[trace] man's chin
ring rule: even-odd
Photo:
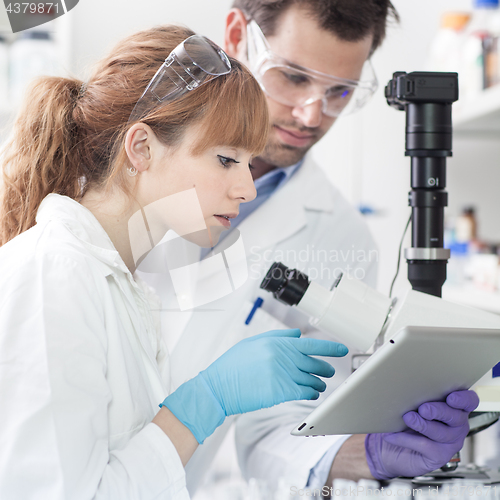
[[[274,166],[278,168],[284,168],[295,164],[302,160],[308,151],[311,149],[312,145],[304,148],[299,148],[284,144],[273,144],[266,146],[264,152],[258,157],[266,163]]]

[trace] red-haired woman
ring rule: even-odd
[[[317,376],[333,376],[332,366],[310,355],[342,356],[347,348],[332,342],[301,338],[298,330],[271,331],[238,343],[200,374],[170,393],[168,354],[155,321],[155,300],[146,287],[132,276],[141,257],[171,229],[202,245],[213,246],[241,204],[256,197],[249,164],[265,145],[268,123],[265,97],[248,70],[205,39],[183,28],[168,26],[141,32],[124,40],[98,65],[88,83],[64,78],[42,78],[34,84],[16,122],[13,135],[2,156],[3,182],[1,187],[0,262],[0,499],[129,499],[188,498],[183,467],[197,448],[229,415],[251,411],[294,399],[315,399],[326,386]],[[152,207],[144,234],[131,221],[139,220],[147,207]]]

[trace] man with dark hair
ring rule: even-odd
[[[343,105],[323,114],[322,106],[334,99],[333,90],[346,90],[348,94],[343,97],[346,106],[363,89],[364,104],[376,88],[376,80],[373,74],[367,75],[369,68],[369,58],[382,42],[385,36],[387,17],[398,19],[397,13],[389,0],[316,1],[312,0],[235,0],[227,18],[225,40],[226,48],[229,54],[237,57],[250,66],[269,97],[272,127],[268,148],[255,164],[254,179],[273,167],[287,167],[301,160],[309,148],[322,138],[335,121],[339,113],[346,114]],[[255,43],[253,30],[248,40],[246,27],[251,21],[255,22],[277,56],[303,68],[309,68],[325,76],[324,81],[319,80],[323,87],[315,87],[311,75],[299,73],[302,79],[310,77],[309,92],[315,98],[314,92],[326,87],[326,94],[308,105],[298,102],[285,102],[283,86],[270,88],[268,84],[269,74],[277,70],[262,67],[258,54],[248,59],[248,43]],[[365,80],[358,86],[346,86],[342,79],[357,83],[360,79],[365,68]],[[340,81],[328,81],[328,75],[340,77]],[[304,139],[302,144],[296,144],[293,136]]]
[[[291,268],[298,268],[319,284],[329,288],[340,273],[361,279],[371,286],[376,286],[377,250],[366,224],[359,213],[348,203],[307,153],[324,135],[338,118],[363,106],[376,89],[376,81],[369,58],[384,39],[387,19],[398,17],[390,0],[235,0],[226,20],[225,45],[226,52],[249,66],[267,95],[270,114],[271,128],[266,150],[252,161],[257,197],[252,201],[241,205],[239,215],[231,222],[242,234],[248,260],[249,279],[231,294],[212,302],[209,308],[178,316],[178,332],[167,340],[172,359],[173,389],[196,374],[242,338],[278,328],[300,328],[303,334],[319,338],[329,338],[310,326],[303,315],[259,290],[259,285],[273,261],[280,261]],[[288,486],[320,488],[337,477],[386,479],[397,476],[415,476],[441,467],[459,450],[468,431],[467,415],[477,404],[477,396],[469,391],[452,393],[446,403],[428,403],[421,411],[409,413],[406,422],[412,430],[390,435],[329,436],[313,439],[292,437],[289,432],[319,403],[315,401],[293,402],[238,417],[236,425],[236,439],[239,461],[245,476],[264,479],[274,488],[280,479]],[[187,466],[188,486],[192,492],[201,479],[200,470],[207,465],[229,426],[224,424],[195,454]],[[340,384],[351,372],[351,354],[334,362],[336,375],[328,384],[327,393]],[[220,243],[212,251],[216,253],[222,248]],[[260,298],[264,299],[262,306],[256,310]]]
[[[279,171],[285,171],[285,178],[278,181],[271,197],[285,192],[290,178],[301,176],[304,192],[311,184],[329,184],[321,172],[312,165],[310,159],[303,160],[308,150],[323,137],[339,116],[362,106],[374,91],[376,86],[369,59],[384,39],[388,17],[398,21],[398,14],[389,0],[234,0],[233,8],[227,16],[225,42],[226,51],[249,66],[267,94],[272,128],[264,154],[252,161],[258,196],[254,201],[241,207],[243,217],[250,217],[250,210],[265,212],[272,199],[261,201],[263,180]],[[239,419],[236,427],[239,459],[247,477],[254,476],[271,480],[281,475],[289,483],[307,484],[312,487],[330,484],[335,477],[355,479],[374,476],[380,479],[402,475],[417,475],[443,465],[429,459],[430,448],[437,454],[438,444],[431,442],[434,435],[421,435],[410,444],[408,440],[390,444],[375,436],[330,437],[307,440],[290,436],[289,432],[300,420],[301,409],[310,412],[310,404],[293,403],[250,414]],[[343,227],[332,217],[323,214],[322,231],[339,232],[358,249],[372,249],[373,245],[364,223]],[[308,242],[318,248],[329,244],[320,231]],[[422,421],[413,429],[424,432],[426,422]],[[339,203],[340,193],[331,191],[329,195]],[[409,464],[426,462],[427,470]],[[344,216],[355,221],[355,214],[344,211]],[[463,422],[466,411],[456,410]],[[373,284],[366,270],[365,279]],[[399,461],[400,468],[394,466],[393,461]]]
[[[260,27],[266,37],[273,36],[282,14],[290,7],[299,7],[316,21],[318,26],[323,30],[331,32],[343,41],[357,41],[368,36],[372,36],[372,53],[380,46],[385,37],[387,20],[392,17],[396,22],[400,19],[392,3],[388,0],[358,1],[354,0],[350,2],[336,1],[286,0],[234,0],[232,7],[243,12],[248,20],[253,19]]]

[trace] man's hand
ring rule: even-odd
[[[462,447],[469,430],[468,415],[479,405],[479,399],[476,393],[470,390],[454,392],[448,395],[446,402],[430,402],[420,405],[417,412],[408,412],[403,416],[403,420],[410,429],[396,433],[368,434],[365,440],[366,458],[370,471],[376,479],[385,480],[399,476],[412,477],[422,475],[444,466]]]

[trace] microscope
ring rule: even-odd
[[[441,298],[450,251],[444,248],[444,209],[447,205],[446,178],[446,158],[452,155],[452,103],[458,100],[458,75],[453,73],[411,72],[395,72],[385,89],[385,96],[389,105],[406,113],[406,156],[411,157],[411,190],[408,195],[411,208],[411,247],[404,250],[408,266],[408,279],[412,288],[402,297],[391,299],[353,278],[340,274],[329,290],[313,282],[303,273],[277,262],[272,265],[261,284],[261,288],[272,293],[277,300],[294,307],[308,315],[310,324],[324,332],[333,334],[337,340],[362,351],[375,350],[404,326],[420,326],[500,329],[500,316],[446,301]],[[492,410],[481,396],[480,408],[469,416],[470,435],[488,427],[499,419],[500,413]],[[456,457],[438,472],[431,473],[435,477],[464,477],[453,475],[461,458]],[[353,371],[370,355],[353,356]],[[488,383],[491,374],[482,378]]]

